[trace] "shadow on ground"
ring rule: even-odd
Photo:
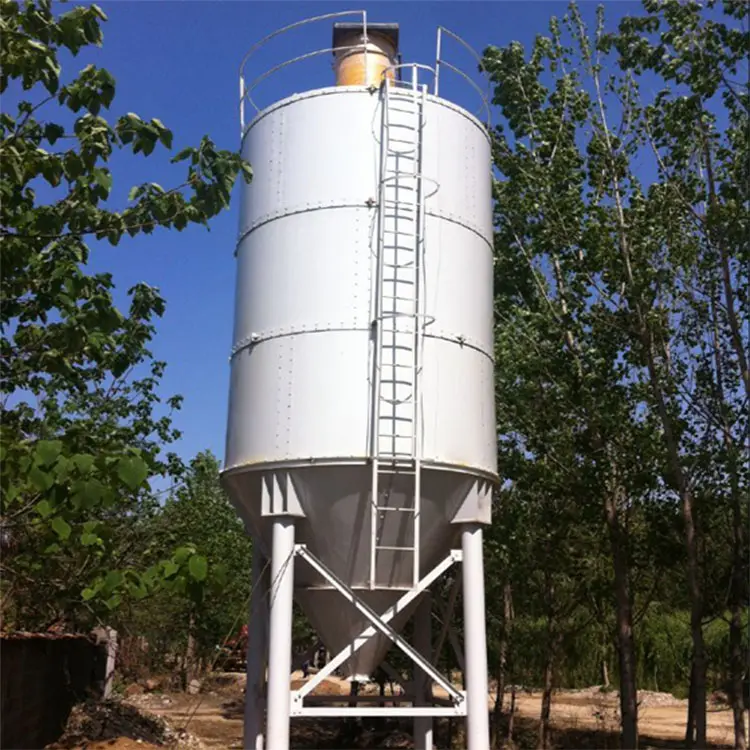
[[[413,748],[410,721],[378,718],[369,719],[365,718],[359,721],[350,720],[345,722],[339,720],[297,719],[292,722],[292,747],[296,750],[354,750],[384,748]],[[619,733],[586,729],[572,729],[551,728],[551,747],[557,750],[617,750],[619,746]],[[436,719],[435,724],[435,750],[455,750],[466,747],[462,720]],[[513,742],[499,745],[507,750],[535,750],[537,745],[539,721],[517,716],[514,721]],[[684,750],[684,741],[661,739],[640,735],[640,747],[644,750]],[[231,700],[222,704],[224,719],[241,719],[244,710],[243,701]],[[508,728],[507,717],[502,717],[500,727],[500,737],[507,738]],[[708,745],[717,750],[731,745]]]

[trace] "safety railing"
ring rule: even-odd
[[[446,68],[456,73],[469,83],[479,95],[485,116],[484,120],[488,130],[490,129],[491,121],[489,77],[487,81],[488,89],[486,96],[479,86],[467,73],[443,58],[443,37],[446,36],[458,42],[477,62],[480,70],[486,74],[486,70],[482,58],[474,48],[458,35],[444,27],[439,26],[437,32],[435,73],[434,84],[434,96],[439,96],[440,77],[441,67]]]
[[[244,131],[246,122],[245,111],[245,103],[249,102],[257,114],[261,110],[252,99],[251,94],[260,83],[276,72],[294,63],[322,55],[344,50],[361,50],[365,56],[365,67],[367,63],[368,46],[367,25],[367,13],[364,9],[329,13],[307,18],[284,27],[273,32],[257,42],[250,48],[241,61],[239,72],[240,98],[240,113],[241,135]],[[284,61],[266,71],[252,80],[250,84],[245,84],[245,70],[248,62],[253,55],[270,40],[294,29],[316,22],[347,17],[357,17],[361,19],[363,30],[363,44],[356,45],[324,48],[315,50]]]
[[[288,25],[269,34],[254,44],[243,57],[239,69],[239,116],[242,136],[248,123],[245,107],[249,104],[253,111],[253,116],[263,109],[254,102],[252,94],[260,84],[279,71],[293,64],[328,54],[345,51],[362,51],[364,58],[364,66],[367,71],[367,54],[376,54],[370,49],[368,33],[367,12],[363,10],[350,10],[323,14],[307,18]],[[285,60],[256,76],[248,84],[245,73],[248,63],[254,55],[270,41],[288,32],[313,23],[347,17],[360,19],[362,24],[362,44],[328,47],[311,51]],[[448,29],[440,26],[437,31],[436,61],[434,67],[413,63],[401,63],[401,55],[396,55],[400,63],[390,66],[382,72],[384,76],[389,72],[395,73],[397,83],[402,68],[415,66],[430,72],[433,78],[429,93],[439,96],[441,70],[447,69],[455,73],[468,83],[479,96],[481,104],[477,119],[483,120],[489,130],[490,124],[490,109],[489,98],[473,78],[458,66],[445,59],[444,52],[444,37],[450,37],[467,50],[478,63],[480,71],[484,71],[481,56],[461,37]]]

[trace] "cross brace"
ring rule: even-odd
[[[330,707],[304,707],[303,701],[320,683],[363,646],[372,637],[378,632],[386,636],[397,646],[427,675],[447,692],[453,705],[449,707],[390,707],[366,709],[368,715],[422,715],[426,716],[465,715],[466,711],[465,693],[459,690],[435,668],[429,660],[417,651],[389,625],[390,621],[426,590],[446,571],[455,563],[462,560],[462,551],[453,549],[449,555],[420,580],[414,588],[404,593],[397,603],[380,615],[359,599],[354,591],[323,564],[303,545],[295,545],[295,554],[303,559],[349,601],[371,624],[309,681],[291,695],[291,714],[297,716],[322,716],[351,714],[361,716],[361,711],[355,707],[347,709]]]

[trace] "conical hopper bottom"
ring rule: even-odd
[[[302,514],[296,516],[296,543],[303,544],[314,557],[380,616],[413,586],[414,561],[412,547],[416,544],[413,516],[407,513],[381,512],[372,529],[371,466],[362,465],[305,466],[276,472],[231,470],[224,473],[223,480],[233,502],[267,557],[272,554],[272,517],[262,512],[263,507],[285,508],[297,504]],[[447,555],[455,542],[458,528],[453,522],[465,503],[490,506],[493,487],[489,481],[467,474],[424,468],[422,475],[419,521],[419,572],[424,576]],[[330,652],[338,653],[371,624],[318,572],[303,560],[297,559],[294,569],[294,595]],[[343,665],[343,672],[351,677],[372,675],[392,643],[385,637],[377,634]],[[379,498],[379,507],[407,508],[413,501],[413,477],[395,474],[382,483],[383,494]],[[389,623],[399,633],[416,607],[416,600]],[[374,540],[380,545],[375,570],[376,589],[371,589],[371,553]]]
[[[336,590],[328,589],[305,589],[295,591],[295,597],[328,650],[334,655],[353,643],[354,639],[372,623]],[[391,640],[379,634],[372,637],[342,665],[341,671],[354,679],[364,680],[372,676],[392,645]],[[405,592],[396,590],[356,590],[356,594],[360,600],[380,615],[394,605]],[[418,598],[392,619],[388,625],[399,633],[417,606]]]

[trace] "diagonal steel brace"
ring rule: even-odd
[[[296,692],[295,700],[300,700],[310,693],[317,685],[357,651],[378,631],[387,637],[405,653],[410,659],[447,692],[455,703],[459,703],[465,699],[463,693],[457,689],[426,659],[388,625],[392,619],[422,593],[454,563],[461,559],[460,551],[454,550],[419,582],[417,587],[406,592],[399,601],[380,616],[357,597],[354,591],[344,583],[311,553],[305,545],[296,545],[295,553],[302,558],[346,598],[351,604],[372,623],[355,638],[351,645],[344,649],[327,664],[325,668]]]

